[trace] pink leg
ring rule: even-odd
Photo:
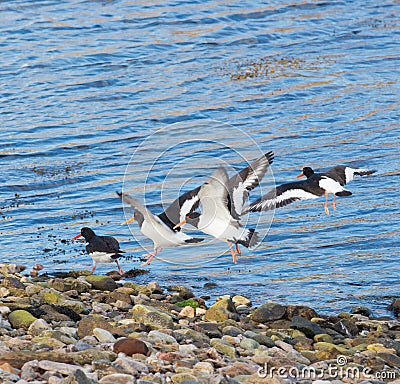
[[[229,244],[230,251],[232,255],[232,259],[234,264],[237,264],[237,257],[235,252],[232,246],[232,244],[229,240],[228,242],[228,246]]]
[[[329,214],[328,203],[328,193],[325,194],[326,200],[324,206],[325,213],[328,215]]]
[[[96,263],[97,262],[93,261],[93,264],[91,272],[93,274],[96,268]]]
[[[241,255],[241,251],[239,247],[239,245],[240,244],[236,243],[236,253],[239,255]]]
[[[163,248],[156,248],[154,251],[147,254],[142,255],[148,259],[145,263],[141,264],[141,266],[145,266],[150,264],[153,259],[162,249]]]
[[[334,210],[336,210],[336,196],[334,193],[334,197],[332,205]]]
[[[115,261],[118,267],[118,269],[121,276],[122,274],[123,276],[124,272],[121,268],[117,259]]]

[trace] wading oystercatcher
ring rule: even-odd
[[[309,167],[304,167],[301,174],[297,175],[297,179],[304,176],[308,179],[300,181],[283,184],[275,188],[245,208],[244,212],[257,212],[270,210],[276,208],[282,207],[298,200],[314,199],[319,197],[325,195],[325,200],[324,209],[326,214],[329,214],[328,203],[328,196],[331,192],[334,196],[332,204],[334,210],[336,210],[336,196],[351,196],[351,192],[342,187],[353,179],[356,174],[362,176],[373,174],[377,170],[370,170],[339,165],[334,167],[323,173],[315,173],[313,169]]]
[[[78,235],[77,235],[71,239],[75,240],[82,236],[86,239],[86,250],[89,255],[93,260],[93,266],[91,272],[92,274],[95,271],[97,262],[108,262],[115,261],[118,267],[119,272],[122,276],[124,273],[119,264],[118,259],[124,251],[120,250],[119,242],[113,237],[109,236],[97,236],[92,229],[87,227],[83,227]]]
[[[178,229],[173,229],[175,225],[179,222],[182,214],[183,217],[198,207],[197,188],[184,194],[177,199],[161,214],[157,216],[148,210],[145,206],[141,204],[126,193],[117,192],[123,201],[131,205],[134,209],[134,216],[130,219],[124,222],[123,224],[136,220],[143,235],[144,235],[153,241],[154,248],[153,252],[148,253],[144,255],[148,260],[142,265],[149,265],[155,256],[164,248],[174,247],[187,244],[202,242],[205,239],[192,237],[182,232]]]

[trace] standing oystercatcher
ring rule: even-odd
[[[183,226],[186,222],[194,226],[203,232],[228,243],[232,257],[233,263],[237,264],[237,255],[231,244],[236,244],[236,252],[241,254],[237,244],[241,244],[246,247],[255,246],[258,242],[258,236],[254,229],[247,229],[242,226],[238,219],[234,218],[229,207],[229,181],[227,173],[223,167],[217,169],[209,179],[200,188],[198,195],[202,209],[202,213],[194,212],[187,215],[185,219],[178,223],[176,227]],[[237,207],[243,202],[243,195],[247,189],[243,187],[240,195],[240,199],[236,199]],[[231,199],[235,203],[235,198]]]
[[[285,206],[295,201],[300,200],[313,199],[325,195],[325,200],[324,209],[326,214],[329,214],[328,203],[328,197],[329,193],[334,195],[332,206],[336,211],[336,196],[351,196],[351,192],[343,188],[344,185],[352,180],[356,174],[362,176],[369,175],[377,171],[358,168],[353,168],[341,165],[334,167],[323,173],[315,173],[313,169],[309,167],[304,167],[301,174],[296,177],[299,178],[305,175],[308,179],[300,181],[283,184],[275,188],[254,202],[244,209],[245,212],[254,212],[265,211]]]
[[[97,236],[92,229],[87,227],[83,227],[78,235],[77,235],[71,239],[75,240],[81,236],[85,237],[86,243],[86,250],[89,255],[93,260],[93,266],[91,272],[92,274],[95,271],[97,262],[108,262],[115,261],[118,267],[119,272],[122,276],[124,273],[119,264],[118,259],[124,251],[120,250],[119,242],[113,237],[109,236]]]
[[[117,193],[123,201],[129,204],[135,209],[134,216],[130,219],[124,222],[125,223],[136,220],[142,233],[147,237],[153,241],[154,248],[153,252],[148,253],[144,255],[148,260],[142,265],[149,265],[155,256],[164,248],[175,247],[181,245],[200,242],[205,239],[192,237],[178,230],[173,229],[175,222],[179,222],[180,212],[176,203],[180,198],[186,214],[189,213],[192,207],[196,206],[197,197],[190,198],[190,192],[183,195],[171,204],[176,210],[169,208],[164,212],[157,216],[152,213],[144,206],[127,194],[118,192]],[[170,212],[170,217],[165,213],[169,210],[175,212]]]

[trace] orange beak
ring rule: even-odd
[[[301,173],[300,174],[296,176],[296,178],[300,178],[304,176],[304,173],[303,172]]]
[[[134,216],[133,215],[130,219],[126,220],[125,221],[120,224],[122,225],[127,224],[133,221],[134,220],[135,220]]]
[[[75,236],[71,239],[73,240],[76,240],[77,239],[81,236],[83,235],[79,234]]]
[[[176,229],[182,226],[186,223],[186,219],[183,220],[179,223],[174,226],[173,229]]]

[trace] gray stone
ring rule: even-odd
[[[87,377],[87,375],[81,370],[83,369],[77,369],[76,371],[70,374],[67,378],[63,379],[62,383],[65,384],[95,384],[99,382],[97,381]]]
[[[129,357],[125,357],[121,355],[113,362],[116,364],[122,367],[127,374],[135,375],[139,372],[142,373],[148,373],[149,371],[148,365],[138,360]]]
[[[103,377],[99,382],[101,384],[135,384],[135,379],[133,376],[125,374],[120,374],[114,373],[116,374],[111,374]]]
[[[376,355],[389,365],[396,368],[400,367],[400,357],[396,355],[391,353],[381,352]]]
[[[76,370],[82,368],[76,365],[75,365],[57,362],[52,361],[48,360],[43,360],[38,362],[38,367],[43,370],[48,371],[58,372],[64,375],[68,375],[75,372]]]
[[[158,341],[164,344],[178,344],[176,339],[172,336],[166,334],[162,332],[154,330],[153,330],[148,333],[148,335],[149,339],[153,341]]]
[[[247,350],[251,351],[258,348],[259,347],[259,343],[256,341],[250,338],[245,338],[240,342],[239,346],[244,349]]]
[[[27,333],[30,335],[35,336],[39,336],[43,331],[50,330],[51,328],[47,322],[43,319],[36,319],[29,327]]]
[[[116,340],[112,333],[108,331],[101,328],[94,328],[93,331],[93,335],[97,338],[100,343],[114,343]]]
[[[104,291],[112,291],[116,289],[117,288],[117,284],[116,283],[111,277],[107,276],[90,275],[86,277],[86,281],[91,284],[94,289],[96,289]]]
[[[319,325],[304,318],[303,317],[295,316],[292,320],[290,324],[290,328],[299,330],[304,333],[307,337],[312,338],[314,338],[315,335],[320,334],[324,334],[327,332],[319,326]]]
[[[285,306],[275,303],[271,302],[262,305],[252,312],[251,316],[250,316],[253,321],[260,323],[265,323],[270,321],[279,320],[283,318],[285,314],[286,310]]]

